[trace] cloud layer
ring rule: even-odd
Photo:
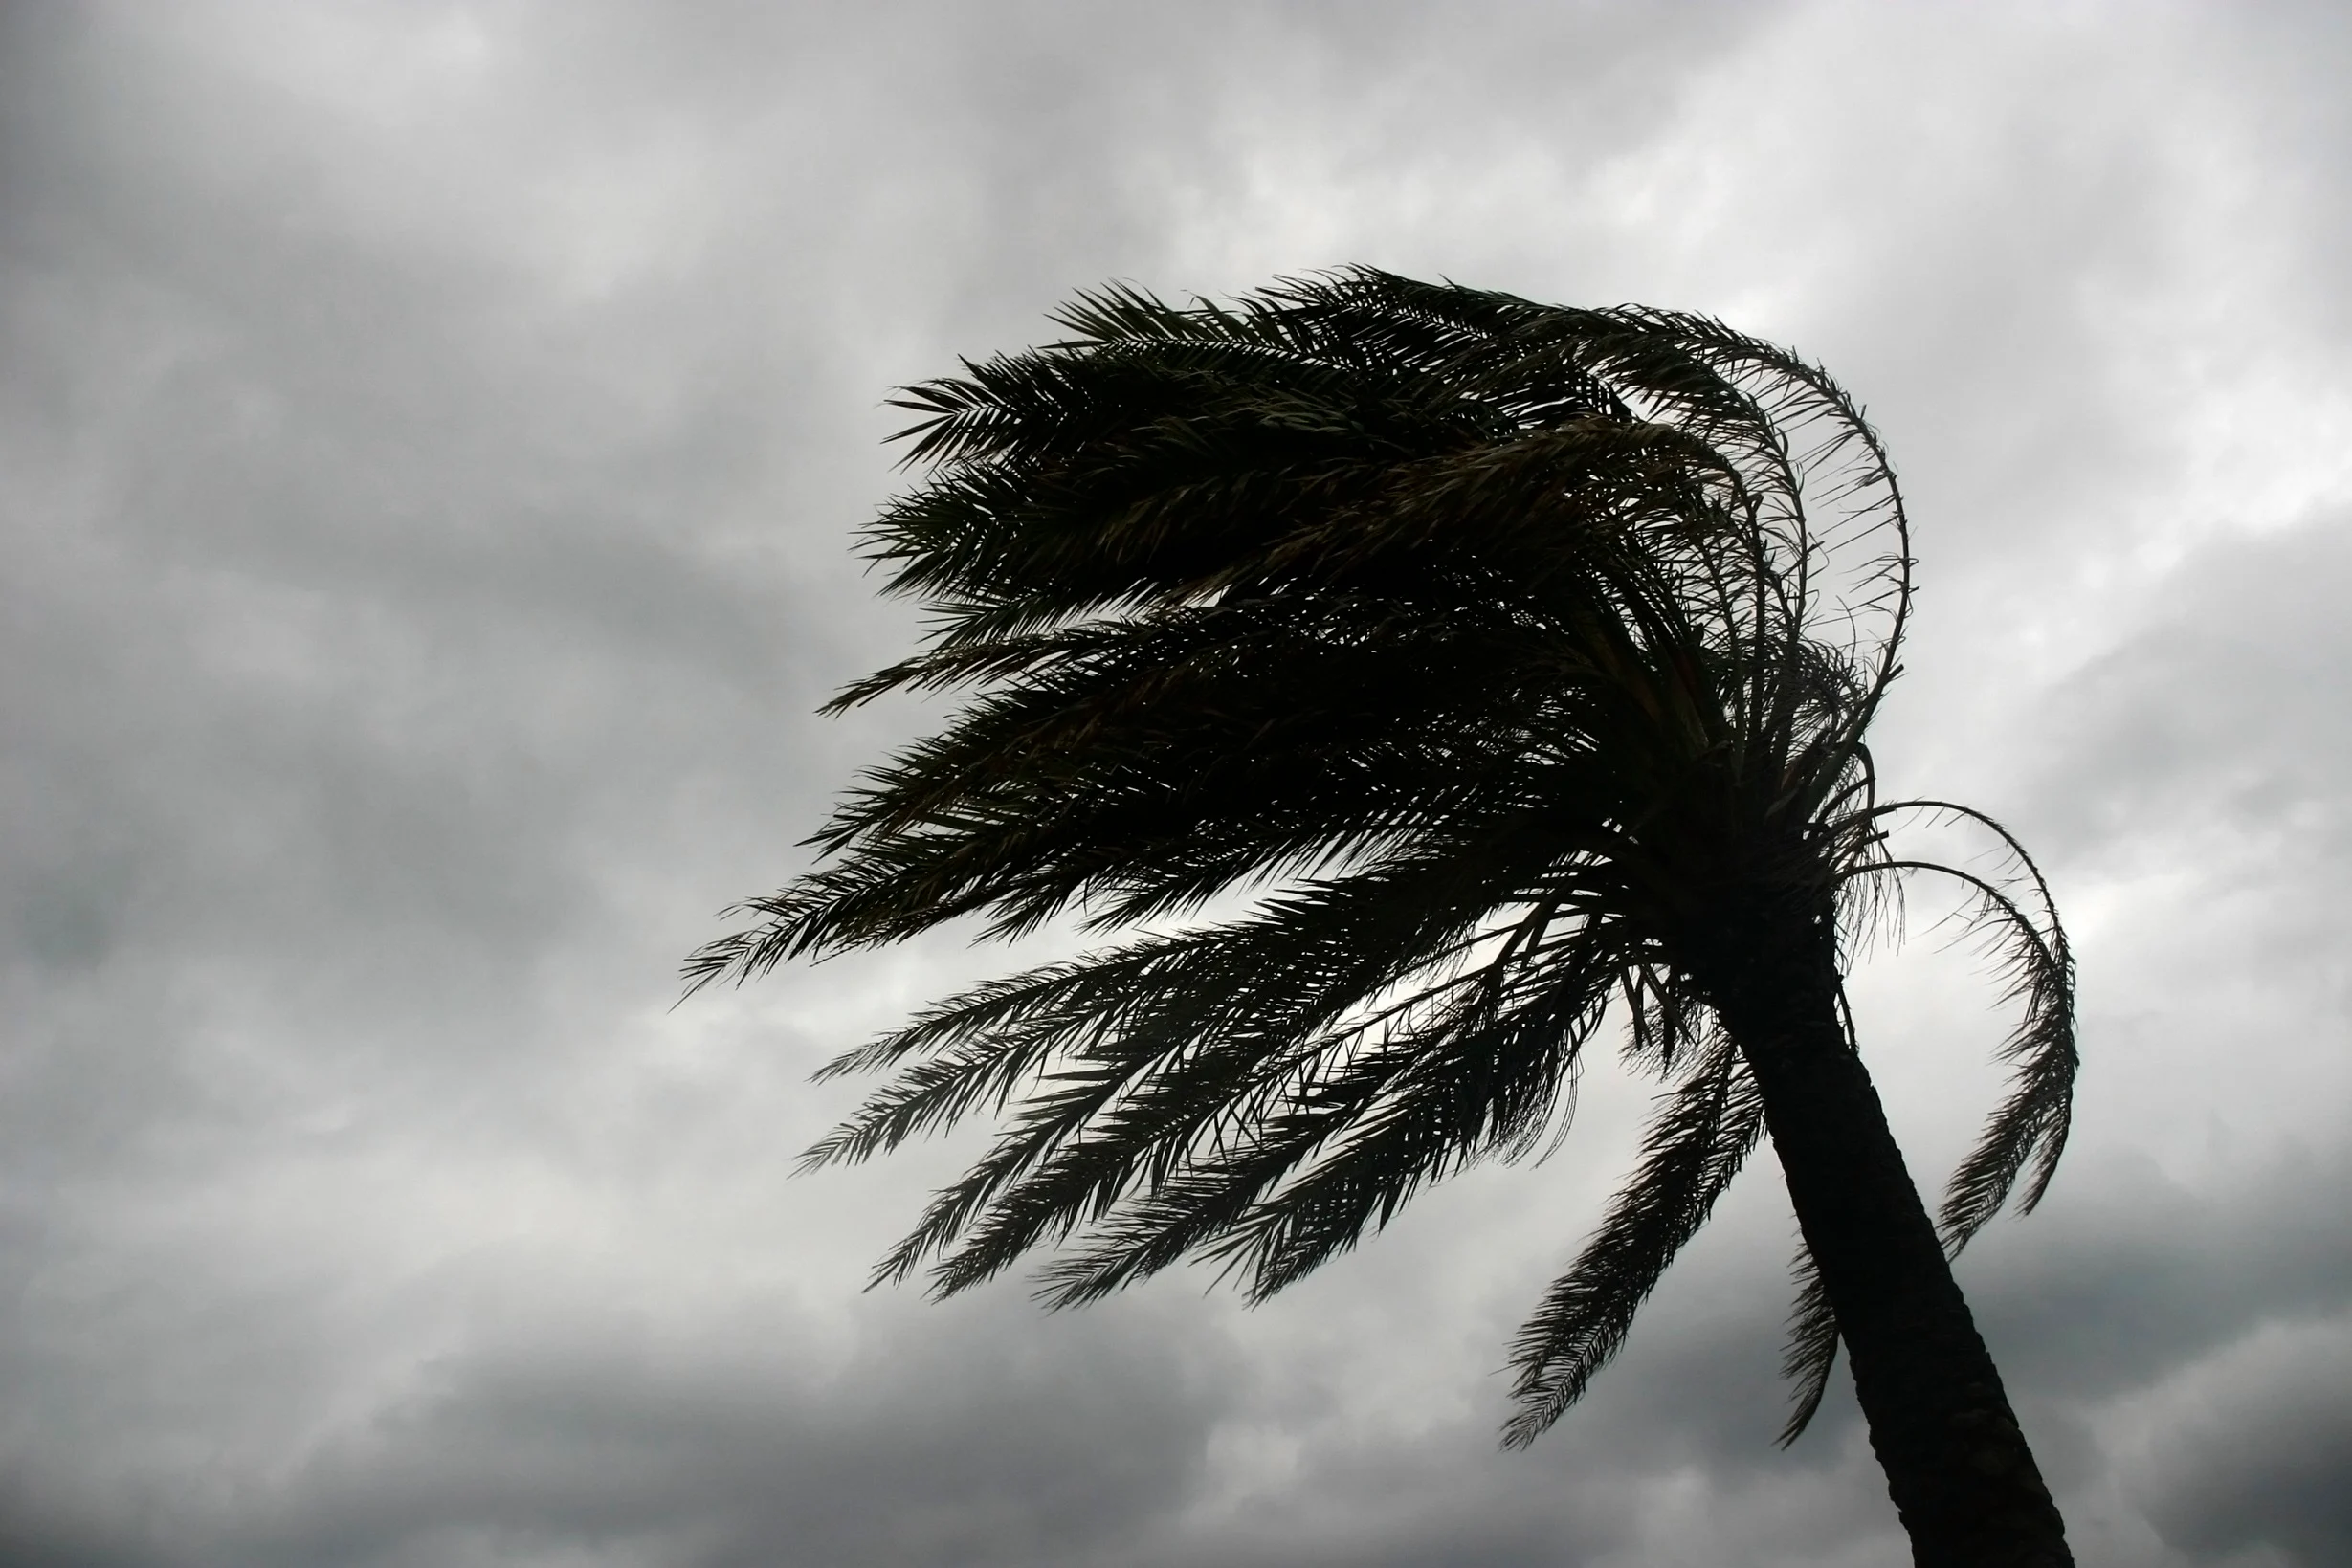
[[[2352,1557],[2352,1242],[2337,1198],[2352,1175],[2348,805],[2352,275],[2352,35],[2327,8],[1750,5],[976,6],[189,3],[0,10],[0,1564],[663,1565],[1886,1564],[1903,1550],[1849,1401],[1786,1455],[1769,1447],[1790,1224],[1767,1160],[1745,1178],[1584,1407],[1528,1455],[1497,1452],[1502,1345],[1621,1170],[1645,1089],[1595,1073],[1579,1135],[1550,1165],[1467,1177],[1363,1252],[1256,1314],[1178,1278],[1084,1314],[1042,1317],[1010,1287],[943,1308],[857,1286],[956,1150],[792,1182],[790,1158],[845,1102],[801,1081],[814,1061],[1003,958],[938,943],[671,1007],[677,957],[717,931],[713,909],[788,877],[828,796],[921,714],[809,718],[830,688],[900,650],[914,623],[860,579],[849,534],[891,486],[886,388],[1036,336],[1057,298],[1108,276],[1210,293],[1354,259],[1576,303],[1633,298],[1715,312],[1818,356],[1867,400],[1905,472],[1927,583],[1918,641],[1883,739],[1891,773],[1995,809],[2044,853],[2082,945],[2087,1062],[2077,1142],[2044,1214],[1987,1234],[1963,1270],[2089,1564],[2309,1568]],[[1919,1170],[1948,1167],[1993,1091],[1991,990],[1929,938],[1863,978],[1864,1033]]]

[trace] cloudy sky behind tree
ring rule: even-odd
[[[786,881],[831,794],[927,716],[913,703],[814,720],[831,689],[906,648],[916,618],[873,597],[850,537],[892,485],[887,388],[1046,335],[1045,310],[1106,277],[1211,295],[1348,260],[1571,302],[1702,309],[1819,358],[1867,403],[1905,475],[1924,583],[1909,663],[1878,730],[1889,787],[1984,805],[2044,856],[2081,949],[2086,1062],[2075,1146],[2043,1213],[1989,1231],[1960,1270],[2089,1566],[2314,1568],[2352,1558],[2352,25],[2327,5],[1398,5],[13,3],[0,11],[0,1564],[315,1568],[1057,1565],[1881,1565],[1903,1550],[1848,1393],[1786,1454],[1777,1359],[1793,1226],[1770,1159],[1759,1158],[1582,1407],[1527,1454],[1498,1451],[1508,1334],[1595,1221],[1653,1088],[1595,1065],[1575,1136],[1547,1165],[1478,1172],[1426,1199],[1384,1238],[1255,1313],[1183,1275],[1080,1313],[1042,1316],[1014,1281],[942,1307],[860,1284],[965,1144],[796,1181],[791,1159],[855,1093],[803,1082],[813,1064],[1009,956],[944,939],[672,1005],[677,963],[730,900]],[[1940,1182],[1996,1092],[1997,995],[1919,890],[1910,943],[1857,980],[1865,1042],[1922,1182]]]

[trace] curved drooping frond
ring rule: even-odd
[[[693,986],[910,938],[960,919],[1008,940],[1057,925],[1121,940],[956,996],[824,1070],[887,1077],[807,1161],[858,1160],[979,1116],[998,1137],[876,1270],[960,1292],[1046,1248],[1045,1299],[1080,1303],[1187,1259],[1207,1260],[1262,1298],[1380,1228],[1419,1190],[1476,1160],[1538,1154],[1565,1124],[1586,1043],[1609,1017],[1627,1020],[1629,1058],[1675,1083],[1633,1182],[1520,1339],[1520,1442],[1573,1402],[1760,1136],[1756,1089],[1696,987],[1686,939],[1737,877],[1772,877],[1842,908],[1857,935],[1897,886],[1863,733],[1896,668],[1911,594],[1908,535],[1894,474],[1859,408],[1814,365],[1705,318],[1632,307],[1579,311],[1359,269],[1283,284],[1231,302],[1173,304],[1121,285],[1082,296],[1056,318],[1070,337],[904,390],[906,456],[924,475],[867,530],[870,558],[929,615],[922,648],[842,691],[835,711],[897,691],[962,694],[949,720],[865,775],[811,840],[819,863],[688,961]],[[2011,1042],[2023,1087],[1957,1184],[1946,1231],[1964,1237],[2030,1163],[2036,1196],[2053,1152],[2042,1021]],[[2045,1020],[2065,959],[2013,970],[2030,1020]]]
[[[1801,1244],[1792,1270],[1799,1289],[1790,1314],[1788,1337],[1781,1371],[1792,1386],[1791,1412],[1775,1442],[1787,1448],[1808,1428],[1824,1399],[1836,1359],[1840,1336],[1836,1317],[1817,1264],[1808,1248]]]
[[[1870,814],[1877,820],[1908,814],[1979,828],[1993,838],[2000,862],[1986,874],[1940,861],[1884,857],[1856,869],[1856,874],[1873,878],[1917,872],[1955,880],[1973,896],[1963,933],[1984,940],[2018,1020],[2000,1049],[2000,1057],[2011,1066],[2011,1093],[1990,1116],[1980,1139],[1955,1171],[1938,1218],[1948,1253],[1957,1254],[2007,1204],[2024,1179],[2019,1210],[2030,1214],[2044,1197],[2068,1140],[2075,1081],[2080,1061],[2075,1035],[2074,959],[2046,877],[2014,835],[1986,813],[1949,802],[1921,799],[1875,806]]]
[[[1503,1429],[1506,1445],[1522,1447],[1554,1424],[1582,1395],[1593,1375],[1620,1349],[1638,1309],[1680,1249],[1700,1227],[1763,1132],[1762,1103],[1733,1043],[1718,1034],[1666,1102],[1645,1137],[1643,1159],[1632,1180],[1614,1201],[1602,1226],[1517,1336],[1511,1356],[1518,1410]]]

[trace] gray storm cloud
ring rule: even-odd
[[[1003,959],[941,942],[672,1005],[677,963],[727,902],[788,878],[830,795],[921,714],[810,712],[916,630],[859,573],[850,534],[892,485],[888,387],[1039,336],[1056,299],[1108,276],[1209,293],[1357,259],[1568,302],[1645,301],[1711,311],[1816,355],[1867,400],[1905,474],[1927,585],[1910,667],[1883,729],[1891,773],[1994,807],[2046,855],[2082,948],[2087,1062],[2077,1140],[2044,1213],[1987,1234],[1961,1270],[2092,1565],[2309,1568],[2349,1559],[2352,1100],[2346,917],[2352,347],[2352,35],[2330,8],[1768,5],[1091,6],[129,3],[0,9],[0,1564],[191,1565],[1318,1564],[1882,1564],[1901,1546],[1849,1401],[1787,1454],[1770,1447],[1790,1220],[1767,1161],[1745,1177],[1581,1410],[1526,1455],[1496,1449],[1508,1332],[1598,1214],[1647,1089],[1592,1073],[1578,1134],[1548,1166],[1471,1175],[1321,1277],[1254,1314],[1180,1278],[1080,1314],[1042,1316],[1011,1286],[943,1308],[858,1286],[957,1150],[795,1182],[790,1159],[845,1102],[802,1081],[816,1060]],[[1915,941],[1862,980],[1863,1033],[1919,1170],[1947,1167],[1993,1093],[1994,993],[1919,906]]]

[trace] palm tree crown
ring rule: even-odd
[[[998,1120],[999,1139],[879,1266],[886,1280],[927,1268],[940,1293],[963,1291],[1046,1247],[1045,1298],[1080,1303],[1187,1258],[1209,1258],[1263,1298],[1383,1226],[1419,1188],[1481,1159],[1537,1154],[1565,1123],[1582,1052],[1614,1020],[1629,1061],[1670,1084],[1631,1181],[1517,1339],[1515,1443],[1551,1424],[1620,1344],[1639,1304],[1767,1129],[1787,1143],[1757,1039],[1780,964],[1819,969],[1833,1003],[1845,956],[1914,868],[1957,876],[2020,1003],[2012,1092],[1954,1180],[1939,1226],[1954,1252],[2024,1183],[2024,1207],[2038,1201],[2064,1142],[2075,1064],[2070,957],[2039,874],[1997,824],[1945,802],[1881,802],[1863,734],[1893,675],[1910,600],[1908,536],[1893,472],[1857,407],[1815,366],[1706,319],[1639,308],[1574,310],[1360,269],[1280,285],[1230,304],[1173,305],[1122,286],[1082,296],[1056,318],[1070,338],[908,389],[910,457],[929,474],[871,526],[871,553],[933,617],[922,651],[846,689],[836,710],[899,688],[967,691],[952,721],[867,776],[814,840],[823,861],[689,962],[693,983],[759,974],[784,959],[890,943],[969,915],[1001,939],[1065,918],[1119,943],[957,995],[823,1070],[893,1075],[808,1161],[856,1160],[979,1113]],[[1847,1295],[1804,1254],[1791,1356],[1801,1430],[1831,1369]],[[1897,855],[1890,832],[1921,813],[1980,827],[2005,859],[1995,870],[1935,867]]]

